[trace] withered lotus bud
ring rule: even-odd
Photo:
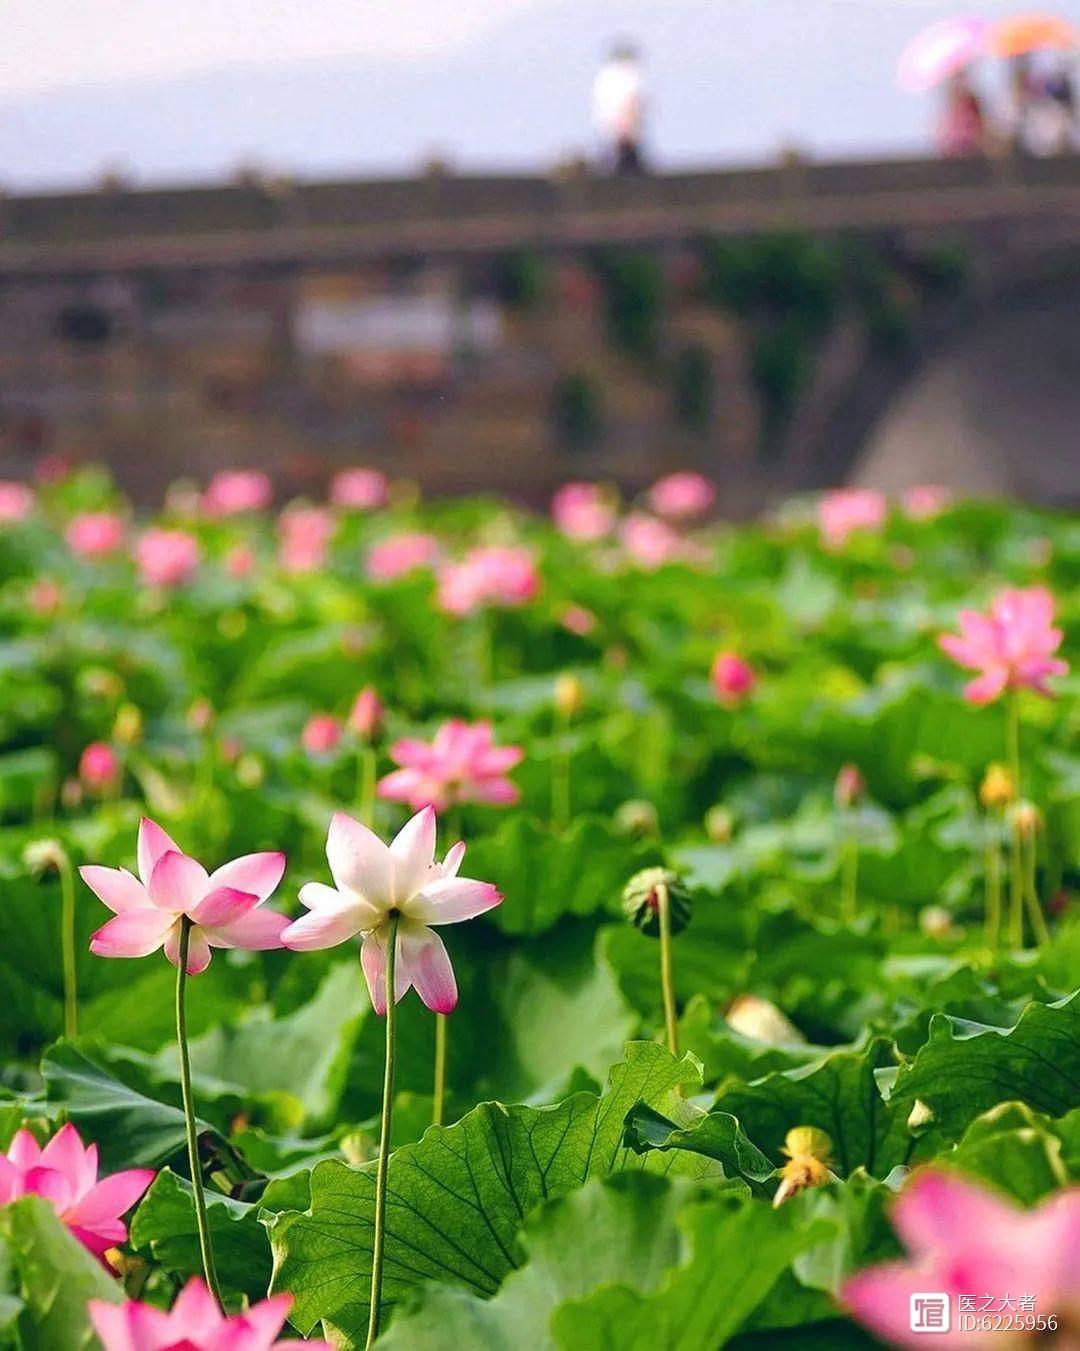
[[[777,1208],[799,1192],[808,1188],[821,1186],[832,1180],[831,1154],[832,1142],[826,1133],[815,1127],[798,1127],[788,1131],[782,1151],[790,1160],[781,1168],[781,1182],[773,1200],[773,1207]]]

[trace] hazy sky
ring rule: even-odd
[[[0,86],[6,94],[54,89],[60,86],[182,74],[235,62],[247,65],[311,58],[355,55],[427,61],[460,49],[485,32],[512,19],[516,12],[550,7],[554,0],[5,0],[4,38],[0,55]],[[668,0],[653,0],[659,8]]]
[[[462,166],[535,166],[590,149],[589,86],[599,58],[613,35],[639,37],[647,50],[651,145],[657,163],[694,163],[766,158],[791,141],[819,157],[926,148],[932,103],[900,94],[892,77],[903,44],[924,25],[951,12],[980,12],[992,19],[1045,0],[683,0],[4,0],[4,39],[0,49],[0,186],[87,182],[108,164],[142,181],[217,177],[251,160],[301,174],[409,172],[435,149]],[[1050,0],[1048,5],[1080,25],[1080,0]],[[983,71],[991,88],[1000,68]]]

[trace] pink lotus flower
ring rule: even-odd
[[[105,793],[111,791],[118,785],[121,775],[121,768],[119,760],[113,748],[104,742],[94,742],[85,747],[79,759],[78,772],[80,781],[90,793]]]
[[[1039,586],[1023,589],[1006,589],[997,594],[986,614],[964,609],[959,613],[960,635],[946,634],[939,638],[939,646],[960,665],[980,671],[979,676],[965,687],[964,696],[970,703],[983,704],[993,701],[1007,689],[1028,688],[1047,696],[1053,694],[1046,684],[1047,676],[1068,674],[1068,663],[1053,656],[1062,642],[1062,630],[1053,627],[1054,599],[1048,590]]]
[[[75,1126],[68,1122],[42,1149],[27,1129],[17,1132],[5,1156],[0,1154],[0,1207],[29,1194],[45,1198],[74,1237],[102,1261],[107,1250],[127,1240],[127,1230],[120,1217],[136,1203],[156,1176],[154,1170],[137,1169],[120,1172],[98,1181],[98,1149],[94,1143],[85,1148]]]
[[[441,547],[438,540],[432,535],[418,532],[393,536],[373,546],[367,555],[367,569],[370,576],[377,581],[391,581],[420,569],[436,567],[441,555]]]
[[[233,579],[241,580],[251,575],[255,569],[256,561],[256,555],[251,546],[246,544],[237,544],[230,549],[226,555],[224,561],[225,570]]]
[[[112,512],[82,513],[72,519],[65,532],[65,539],[72,552],[81,558],[92,559],[106,557],[116,552],[123,544],[125,529],[124,519]]]
[[[552,518],[558,530],[569,538],[582,541],[598,540],[610,533],[615,524],[616,512],[613,496],[601,484],[574,482],[562,485],[554,494],[551,505]]]
[[[305,725],[301,735],[301,743],[305,751],[312,755],[326,755],[334,751],[340,744],[343,730],[340,721],[329,713],[320,713],[312,716]]]
[[[884,495],[878,491],[870,489],[851,488],[835,490],[824,495],[819,505],[819,519],[822,538],[827,547],[839,549],[856,530],[877,531],[883,526],[887,513],[887,504]]]
[[[187,969],[189,975],[201,973],[211,961],[211,948],[269,949],[281,947],[281,933],[288,921],[285,916],[260,907],[279,884],[285,868],[285,855],[275,851],[240,856],[209,875],[200,863],[184,854],[160,826],[145,817],[140,824],[137,850],[138,878],[126,870],[90,865],[80,868],[80,876],[115,916],[93,935],[89,950],[104,957],[143,957],[163,947],[167,959],[178,966],[183,916],[191,920]]]
[[[333,519],[325,509],[317,507],[293,507],[282,513],[278,523],[280,541],[279,561],[286,572],[297,573],[316,571],[324,565],[329,544],[333,536],[335,527]]]
[[[185,583],[193,576],[199,564],[201,553],[198,542],[186,531],[151,527],[140,537],[135,550],[135,557],[144,582],[150,585],[169,587]]]
[[[378,793],[383,799],[404,802],[416,810],[429,805],[440,811],[452,804],[472,801],[494,805],[511,805],[519,801],[520,791],[505,775],[523,759],[523,749],[517,746],[499,747],[493,744],[491,723],[484,721],[470,725],[459,719],[453,719],[440,726],[432,743],[403,738],[390,747],[391,758],[402,767],[379,781]]]
[[[244,1313],[228,1316],[222,1314],[201,1277],[189,1280],[168,1313],[149,1304],[131,1301],[118,1305],[99,1300],[88,1301],[88,1312],[105,1351],[333,1351],[326,1341],[295,1340],[275,1341],[292,1306],[294,1298],[288,1294],[275,1296],[250,1306]]]
[[[560,616],[560,622],[567,631],[581,637],[586,636],[596,628],[597,622],[595,614],[586,608],[578,605],[570,605],[563,610]]]
[[[21,483],[7,480],[0,480],[0,524],[19,522],[27,518],[33,510],[35,499],[32,489]]]
[[[724,706],[730,708],[737,707],[751,694],[757,683],[758,677],[749,663],[733,652],[724,651],[717,653],[714,659],[711,672],[711,679],[719,700]]]
[[[441,864],[435,862],[436,813],[426,806],[404,826],[389,846],[363,825],[341,812],[333,815],[325,848],[335,887],[313,882],[301,887],[300,900],[310,913],[293,922],[283,933],[283,945],[296,951],[331,947],[362,934],[361,961],[375,1011],[382,1017],[386,1012],[385,967],[390,913],[395,910],[400,916],[395,981],[395,1002],[414,985],[425,1006],[439,1013],[450,1013],[458,1001],[454,971],[442,941],[431,927],[472,919],[499,904],[503,898],[494,885],[457,876],[466,849],[463,843],[454,844]]]
[[[856,765],[848,763],[843,765],[838,772],[834,785],[834,800],[839,808],[848,810],[866,793],[866,785],[864,777]]]
[[[389,499],[388,485],[385,475],[380,471],[369,468],[351,468],[340,472],[333,478],[329,494],[330,500],[335,506],[356,510],[369,510],[385,507]]]
[[[856,1318],[878,1335],[901,1347],[983,1348],[995,1341],[983,1331],[960,1331],[956,1320],[960,1296],[1036,1294],[1039,1313],[1066,1313],[1075,1307],[1080,1281],[1080,1187],[1057,1193],[1034,1210],[1024,1212],[989,1190],[944,1171],[927,1168],[914,1173],[893,1206],[892,1219],[911,1259],[887,1263],[858,1272],[845,1283],[840,1296]],[[912,1296],[926,1291],[950,1295],[952,1309],[951,1331],[931,1334],[912,1330]]]
[[[438,604],[444,612],[458,616],[468,614],[485,605],[513,608],[526,604],[537,595],[540,583],[534,559],[528,550],[520,547],[501,546],[474,549],[463,561],[445,564],[439,573]]]
[[[32,586],[30,592],[30,608],[39,615],[49,615],[55,613],[63,602],[64,594],[62,587],[55,580],[48,578],[39,578]]]
[[[715,485],[701,474],[690,471],[682,471],[667,475],[655,483],[648,493],[648,502],[651,510],[660,516],[675,520],[684,520],[703,515],[713,507],[716,499]]]
[[[273,489],[271,481],[267,474],[259,470],[222,470],[212,477],[202,498],[201,506],[204,513],[209,516],[228,516],[267,508],[272,501]]]
[[[625,550],[638,565],[647,570],[653,570],[667,563],[686,556],[686,545],[681,536],[662,520],[643,512],[634,512],[623,521],[620,531],[621,542]]]
[[[915,485],[904,491],[901,499],[903,511],[910,519],[919,521],[931,519],[940,514],[952,503],[953,495],[950,489],[935,485]]]
[[[349,730],[365,741],[371,741],[376,737],[381,727],[385,714],[385,709],[374,687],[367,686],[358,693],[347,721]]]

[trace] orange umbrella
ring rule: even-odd
[[[1012,58],[1036,51],[1057,50],[1069,50],[1080,44],[1080,31],[1063,17],[1047,12],[1028,12],[1008,17],[992,26],[987,46],[992,55],[1003,58]]]

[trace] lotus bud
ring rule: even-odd
[[[140,710],[135,704],[128,702],[121,705],[116,714],[113,731],[113,738],[122,745],[131,745],[136,743],[141,737],[143,725],[143,718]]]
[[[782,1152],[790,1160],[781,1168],[781,1182],[773,1200],[773,1207],[777,1208],[799,1192],[808,1188],[821,1186],[832,1180],[831,1152],[832,1142],[826,1133],[815,1127],[798,1127],[788,1131]]]
[[[729,844],[734,834],[734,818],[730,809],[720,803],[712,807],[707,811],[704,823],[707,836],[711,842],[719,844]]]
[[[223,763],[232,764],[236,762],[242,751],[241,743],[236,737],[228,736],[221,738],[218,747],[218,751]]]
[[[862,774],[858,767],[850,763],[842,766],[837,775],[834,788],[836,806],[843,810],[850,810],[865,793],[866,785]]]
[[[83,789],[78,779],[74,777],[68,777],[61,786],[60,795],[61,805],[66,809],[73,809],[78,807],[83,799]]]
[[[43,839],[28,843],[23,850],[23,864],[32,875],[40,876],[50,871],[60,871],[68,859],[60,842],[55,839]]]
[[[87,746],[80,757],[78,769],[80,783],[88,792],[101,793],[109,792],[118,785],[121,771],[119,761],[113,748],[104,742],[94,742]]]
[[[251,753],[245,753],[237,760],[235,768],[236,778],[240,785],[246,789],[255,789],[261,787],[265,779],[265,767],[261,758]]]
[[[1042,816],[1038,808],[1031,802],[1024,800],[1015,804],[1011,814],[1012,823],[1019,834],[1025,839],[1029,839],[1041,831],[1043,826]]]
[[[78,679],[79,688],[88,695],[107,701],[119,700],[122,695],[124,687],[121,678],[113,671],[100,667],[92,667],[83,671]]]
[[[951,914],[945,907],[938,905],[931,905],[923,908],[919,915],[919,926],[922,933],[931,938],[942,939],[948,937],[953,931],[953,923]]]
[[[187,725],[194,733],[205,733],[212,727],[215,715],[213,706],[208,699],[201,698],[194,701],[187,712]]]
[[[641,799],[634,799],[623,803],[617,808],[614,817],[614,823],[617,834],[631,838],[642,838],[657,834],[659,827],[658,815],[655,807],[651,802]]]
[[[806,1041],[802,1034],[774,1003],[762,997],[751,994],[743,994],[736,997],[727,1010],[725,1018],[729,1027],[747,1037],[772,1045],[798,1044]]]
[[[1015,787],[1010,771],[1003,765],[995,763],[988,767],[979,790],[980,803],[988,811],[1008,806],[1015,798]]]
[[[301,737],[302,746],[307,753],[315,756],[331,754],[339,746],[342,734],[342,726],[338,719],[329,713],[314,714],[304,727]]]
[[[581,678],[571,673],[561,673],[556,677],[554,685],[554,705],[559,714],[566,720],[570,720],[580,712],[585,702],[585,690]]]
[[[358,693],[347,721],[348,728],[361,740],[369,743],[377,737],[383,723],[385,712],[382,702],[373,687],[367,686]]]
[[[727,708],[734,708],[741,704],[753,691],[757,683],[757,674],[747,661],[734,652],[722,651],[715,655],[711,670],[710,677],[719,702]]]
[[[672,870],[660,867],[652,867],[640,871],[629,880],[623,891],[622,908],[627,919],[649,937],[658,937],[660,933],[660,888],[666,888],[671,932],[673,936],[685,929],[691,919],[693,906],[691,894],[682,879]]]

